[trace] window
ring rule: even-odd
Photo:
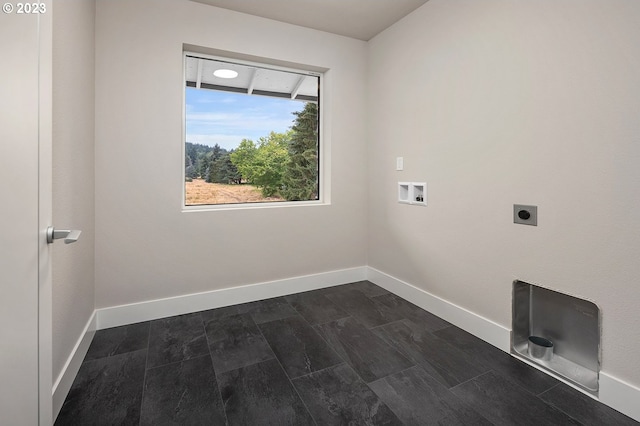
[[[250,203],[305,202],[320,200],[320,75],[316,73],[204,56],[199,54],[184,53],[185,78],[184,115],[185,143],[184,156],[185,206],[203,206]]]

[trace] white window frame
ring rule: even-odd
[[[264,59],[264,61],[239,59],[232,57],[220,56],[185,50],[182,56],[182,120],[181,163],[182,188],[181,207],[183,212],[192,212],[230,210],[249,209],[282,208],[330,205],[330,175],[327,142],[325,124],[325,73],[311,70],[318,67],[307,66],[295,64],[295,68],[271,64],[277,60]],[[318,183],[319,187],[318,200],[257,202],[193,205],[186,205],[186,176],[184,167],[186,152],[186,63],[187,56],[196,57],[230,63],[314,76],[319,78],[318,109],[319,114],[318,133]]]

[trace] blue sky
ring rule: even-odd
[[[285,99],[193,88],[186,88],[186,141],[212,146],[217,143],[222,147],[229,150],[237,147],[243,138],[250,139],[256,142],[260,137],[267,136],[271,131],[284,132],[292,126],[294,118],[293,112],[302,110],[304,106],[303,102]]]

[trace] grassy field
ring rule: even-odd
[[[260,190],[254,186],[246,184],[235,185],[212,183],[208,183],[201,179],[195,179],[191,182],[186,182],[186,205],[219,204],[235,203],[258,202],[283,201],[283,199],[278,197],[263,197]]]

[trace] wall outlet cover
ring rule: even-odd
[[[522,205],[514,204],[513,213],[513,220],[515,224],[521,224],[526,225],[537,226],[537,206],[527,205]]]

